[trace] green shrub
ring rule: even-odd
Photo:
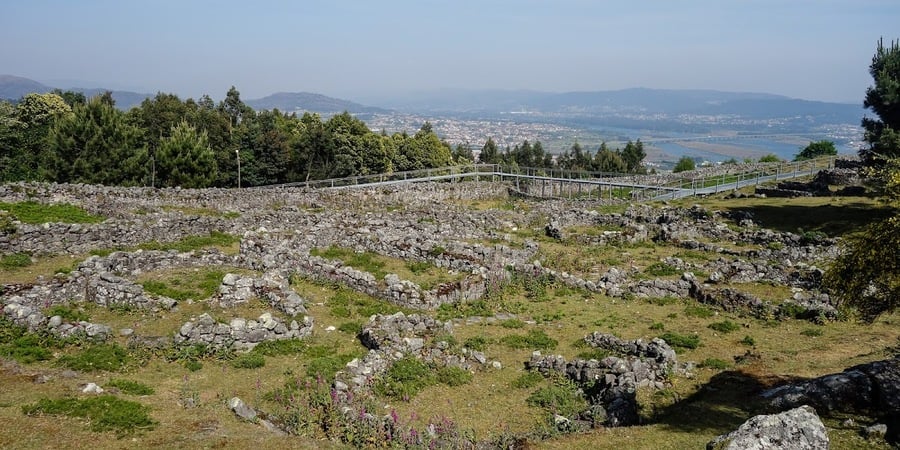
[[[60,305],[54,305],[45,311],[45,316],[49,317],[58,316],[65,320],[70,322],[89,321],[90,317],[85,312],[68,306]]]
[[[203,363],[197,360],[186,360],[183,364],[186,369],[192,372],[200,371],[203,367]]]
[[[151,395],[155,393],[154,389],[144,384],[130,380],[120,379],[111,379],[106,383],[106,387],[119,389],[122,393],[133,395]]]
[[[558,345],[558,341],[551,338],[542,330],[534,329],[529,331],[526,335],[509,335],[501,338],[500,342],[509,347],[515,349],[526,349],[526,348],[542,350],[552,350]]]
[[[22,410],[24,414],[31,416],[40,414],[57,415],[85,418],[90,421],[91,430],[99,432],[113,431],[120,435],[124,435],[140,430],[152,430],[157,424],[148,414],[150,408],[137,402],[121,399],[112,395],[101,395],[82,399],[74,398],[48,399],[44,398],[33,404],[23,406]]]
[[[32,262],[30,255],[24,252],[20,252],[2,256],[0,259],[0,269],[9,270],[30,266]]]
[[[0,202],[0,210],[6,210],[18,220],[24,223],[35,224],[39,224],[48,222],[57,223],[98,223],[105,220],[103,217],[92,215],[81,208],[70,204],[44,204],[33,201],[26,201],[17,203],[4,203]]]
[[[581,352],[576,356],[579,358],[588,360],[593,359],[598,361],[603,359],[611,355],[610,351],[605,349],[597,348],[593,348]]]
[[[819,328],[808,328],[801,331],[802,336],[803,335],[809,337],[818,337],[823,335],[823,330]]]
[[[412,398],[423,389],[435,383],[436,379],[434,372],[424,363],[412,357],[406,357],[397,361],[390,367],[381,380],[378,381],[375,386],[375,392],[384,396],[396,399],[408,399]]]
[[[232,360],[231,364],[234,368],[245,369],[253,369],[265,366],[265,359],[262,354],[250,352],[239,356]]]
[[[679,273],[677,268],[662,262],[657,262],[652,264],[643,270],[644,274],[652,276],[667,276],[676,275]]]
[[[738,330],[742,327],[738,324],[729,320],[726,320],[721,322],[716,322],[708,325],[708,329],[709,328],[715,331],[725,334],[733,332]]]
[[[339,318],[349,318],[352,314],[350,308],[346,306],[338,305],[331,305],[331,311],[332,315]]]
[[[748,335],[746,335],[739,343],[746,346],[753,346],[756,344],[754,338]]]
[[[687,305],[684,310],[684,314],[688,317],[705,318],[709,318],[714,315],[714,311],[708,307],[701,305]]]
[[[484,351],[485,349],[492,341],[491,339],[481,335],[469,338],[464,342],[463,346],[473,350],[480,351]]]
[[[550,386],[539,389],[532,393],[526,400],[527,404],[531,406],[535,406],[543,408],[553,413],[568,417],[572,417],[587,408],[587,403],[575,384],[568,380],[560,378],[555,380]]]
[[[448,366],[438,369],[436,376],[437,382],[453,387],[459,386],[470,383],[473,378],[473,374],[461,368]]]
[[[441,305],[437,310],[436,318],[440,320],[444,321],[456,318],[462,318],[478,316],[492,316],[494,312],[490,305],[484,299],[480,299],[470,302],[449,304],[447,303]]]
[[[650,330],[659,331],[663,330],[664,328],[664,324],[660,322],[656,322],[652,324],[651,324],[649,328]]]
[[[730,366],[726,361],[714,358],[707,358],[701,362],[698,366],[704,368],[708,368],[718,370],[722,370],[726,369]]]
[[[653,305],[664,306],[681,302],[681,299],[673,296],[667,296],[663,297],[649,298],[646,300]]]
[[[798,304],[791,302],[787,302],[781,304],[778,310],[780,316],[784,317],[795,318],[802,318],[807,312],[806,308]]]
[[[53,353],[37,335],[21,333],[17,337],[5,338],[0,344],[0,356],[12,358],[20,363],[27,364],[52,359]]]
[[[363,326],[360,322],[352,321],[350,322],[346,322],[342,323],[338,326],[338,330],[345,333],[350,334],[355,336],[362,332]]]
[[[133,361],[126,349],[114,343],[110,344],[102,343],[104,344],[95,344],[85,348],[73,355],[66,355],[59,358],[59,362],[66,367],[78,371],[111,371],[111,372],[124,370]]]
[[[671,332],[667,332],[659,337],[665,341],[674,348],[695,349],[700,345],[700,337],[696,335],[688,335]]]
[[[424,261],[411,261],[406,263],[407,269],[414,274],[420,275],[428,271],[433,265],[429,263]]]
[[[500,322],[500,326],[504,328],[513,329],[523,328],[525,325],[524,321],[516,318],[509,318],[511,319],[506,319]]]
[[[534,387],[541,383],[544,379],[543,375],[536,371],[527,371],[522,374],[512,381],[511,386],[515,388],[525,389]]]
[[[305,372],[307,377],[313,379],[321,379],[329,383],[333,381],[336,373],[345,367],[345,365],[353,359],[355,355],[349,354],[334,354],[334,350],[328,349],[328,355],[317,356],[309,360]]]

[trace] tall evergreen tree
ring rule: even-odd
[[[642,164],[643,160],[646,156],[646,152],[644,151],[643,144],[639,138],[635,143],[629,140],[621,154],[623,160],[625,160],[627,172],[632,173],[644,173],[645,169]]]
[[[173,187],[178,186],[186,188],[198,188],[209,187],[216,179],[216,165],[215,156],[208,143],[206,132],[199,132],[185,121],[181,121],[178,125],[174,126],[168,137],[162,138],[157,154],[157,175],[160,185]]]
[[[488,136],[488,138],[483,146],[478,158],[480,163],[489,164],[496,164],[500,162],[500,156],[498,148],[492,138]]]
[[[880,38],[869,69],[874,82],[867,90],[864,102],[864,106],[874,112],[878,118],[863,117],[862,124],[865,130],[865,140],[869,146],[859,150],[860,157],[868,164],[878,166],[883,165],[887,159],[900,157],[900,41],[893,41],[890,46],[886,46]]]
[[[73,109],[73,113],[56,122],[49,135],[49,148],[54,156],[52,167],[56,181],[110,185],[137,185],[149,182],[150,171],[146,150],[142,147],[141,130],[127,122],[124,114],[113,106],[102,96],[91,98],[85,105],[78,105]]]

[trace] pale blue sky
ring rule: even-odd
[[[148,92],[162,91],[195,97],[205,93],[220,99],[229,86],[236,85],[244,98],[255,98],[279,91],[308,91],[352,99],[372,100],[393,93],[441,88],[492,88],[561,91],[622,89],[632,87],[712,89],[776,93],[806,99],[860,102],[871,79],[867,71],[878,38],[900,39],[900,0],[638,0],[618,1],[556,0],[333,0],[327,1],[131,0],[0,0],[0,72],[44,81],[88,80],[112,87],[128,87]]]

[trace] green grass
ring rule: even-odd
[[[146,292],[153,295],[168,297],[178,301],[184,301],[188,299],[199,300],[211,297],[218,289],[225,274],[223,270],[207,269],[197,272],[192,272],[170,276],[166,279],[157,279],[147,280],[141,283]]]
[[[712,323],[708,325],[708,328],[721,333],[725,334],[733,332],[738,330],[742,327],[738,324],[729,320],[724,320],[726,321]]]
[[[22,409],[23,413],[29,416],[45,414],[85,418],[90,421],[90,430],[99,432],[112,431],[119,435],[129,434],[141,430],[152,430],[158,424],[149,415],[149,408],[137,402],[121,399],[112,395],[103,395],[94,397],[80,398],[41,399],[34,404],[24,405]]]
[[[231,360],[231,366],[240,369],[255,369],[265,366],[265,357],[259,353],[246,353]]]
[[[470,383],[474,377],[473,374],[461,368],[448,366],[438,369],[436,375],[436,381],[451,387],[461,386]]]
[[[30,333],[24,328],[16,325],[7,318],[0,316],[0,357],[11,358],[22,364],[29,364],[40,361],[45,361],[53,359],[53,349],[62,349],[67,342],[47,334]]]
[[[66,355],[62,356],[58,359],[59,363],[68,368],[74,370],[87,372],[100,371],[106,371],[115,372],[125,370],[133,361],[133,359],[127,350],[117,344],[104,344],[91,345],[72,355]]]
[[[463,346],[473,350],[480,351],[484,351],[488,345],[492,343],[492,339],[481,335],[477,335],[469,338],[464,341]]]
[[[679,272],[677,268],[661,262],[656,262],[645,268],[643,271],[644,274],[656,277],[660,277],[667,276],[677,275]]]
[[[501,338],[499,342],[513,349],[526,349],[549,350],[555,349],[559,342],[548,336],[543,330],[537,329],[532,329],[525,335],[508,335]]]
[[[276,356],[300,354],[306,351],[309,345],[304,341],[297,339],[284,339],[282,340],[262,341],[253,348],[252,353],[256,353],[261,355],[273,357]]]
[[[18,220],[24,223],[35,224],[39,224],[48,222],[67,223],[97,223],[102,222],[106,218],[90,214],[82,208],[69,204],[45,204],[32,201],[26,201],[15,203],[6,203],[0,202],[0,210],[5,210]]]
[[[390,398],[408,400],[413,397],[425,388],[437,382],[435,374],[426,364],[419,360],[412,357],[404,357],[393,364],[379,381],[375,384],[375,392],[380,395]]]
[[[332,315],[339,318],[346,318],[357,317],[367,319],[371,316],[377,314],[390,315],[405,309],[387,302],[376,299],[364,294],[345,287],[340,287],[325,301]]]
[[[501,327],[511,329],[516,329],[522,328],[526,325],[522,320],[514,318],[506,319],[500,322]]]
[[[0,257],[0,269],[11,270],[31,266],[32,262],[30,255],[24,252],[18,252]]]
[[[539,389],[535,391],[527,398],[526,403],[531,406],[541,407],[551,413],[558,414],[569,418],[586,409],[588,405],[584,397],[578,390],[576,385],[567,379],[561,378],[552,380],[551,385]]]
[[[59,316],[66,321],[70,322],[89,321],[90,317],[87,313],[69,306],[59,305],[54,305],[44,312],[45,316],[50,317]]]
[[[811,337],[818,337],[823,335],[824,333],[822,329],[818,328],[809,328],[802,330],[800,334],[804,336]]]
[[[310,255],[330,259],[336,259],[341,261],[346,265],[350,266],[358,270],[368,272],[374,275],[376,279],[382,279],[387,274],[384,270],[385,262],[380,259],[379,255],[369,252],[365,252],[359,253],[352,250],[332,245],[324,249],[319,249],[315,248],[310,250]]]
[[[544,379],[543,375],[536,371],[526,371],[520,375],[511,382],[511,386],[518,389],[529,389],[538,386]]]
[[[199,235],[187,236],[177,241],[161,243],[157,241],[146,242],[137,247],[144,250],[158,250],[162,251],[175,250],[182,253],[202,249],[202,248],[219,246],[226,247],[231,245],[239,241],[239,237],[217,231],[212,231],[207,235]]]
[[[668,332],[658,336],[675,349],[695,349],[699,347],[700,343],[700,337],[697,335],[689,335],[672,332]]]
[[[698,366],[704,368],[708,368],[718,370],[724,370],[728,368],[729,364],[725,361],[720,359],[714,358],[707,358],[698,364]]]
[[[710,308],[706,306],[700,305],[689,305],[684,308],[684,312],[685,316],[689,317],[702,318],[709,318],[714,315],[714,311]]]
[[[135,381],[123,379],[111,379],[104,385],[108,388],[115,388],[126,394],[133,395],[152,395],[156,392],[152,387]]]

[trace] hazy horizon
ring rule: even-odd
[[[539,0],[339,2],[304,2],[164,1],[141,3],[105,1],[64,2],[58,1],[12,2],[0,19],[0,38],[8,44],[0,48],[0,72],[56,85],[63,81],[150,93],[161,91],[196,98],[205,93],[220,99],[232,84],[247,98],[258,98],[277,92],[312,92],[366,103],[411,92],[444,89],[494,89],[557,92],[615,90],[642,87],[658,89],[706,89],[741,92],[762,92],[812,100],[860,103],[871,80],[867,69],[879,38],[896,39],[900,2],[881,0],[845,1],[826,0],[694,1],[598,2],[574,0],[543,2]]]

